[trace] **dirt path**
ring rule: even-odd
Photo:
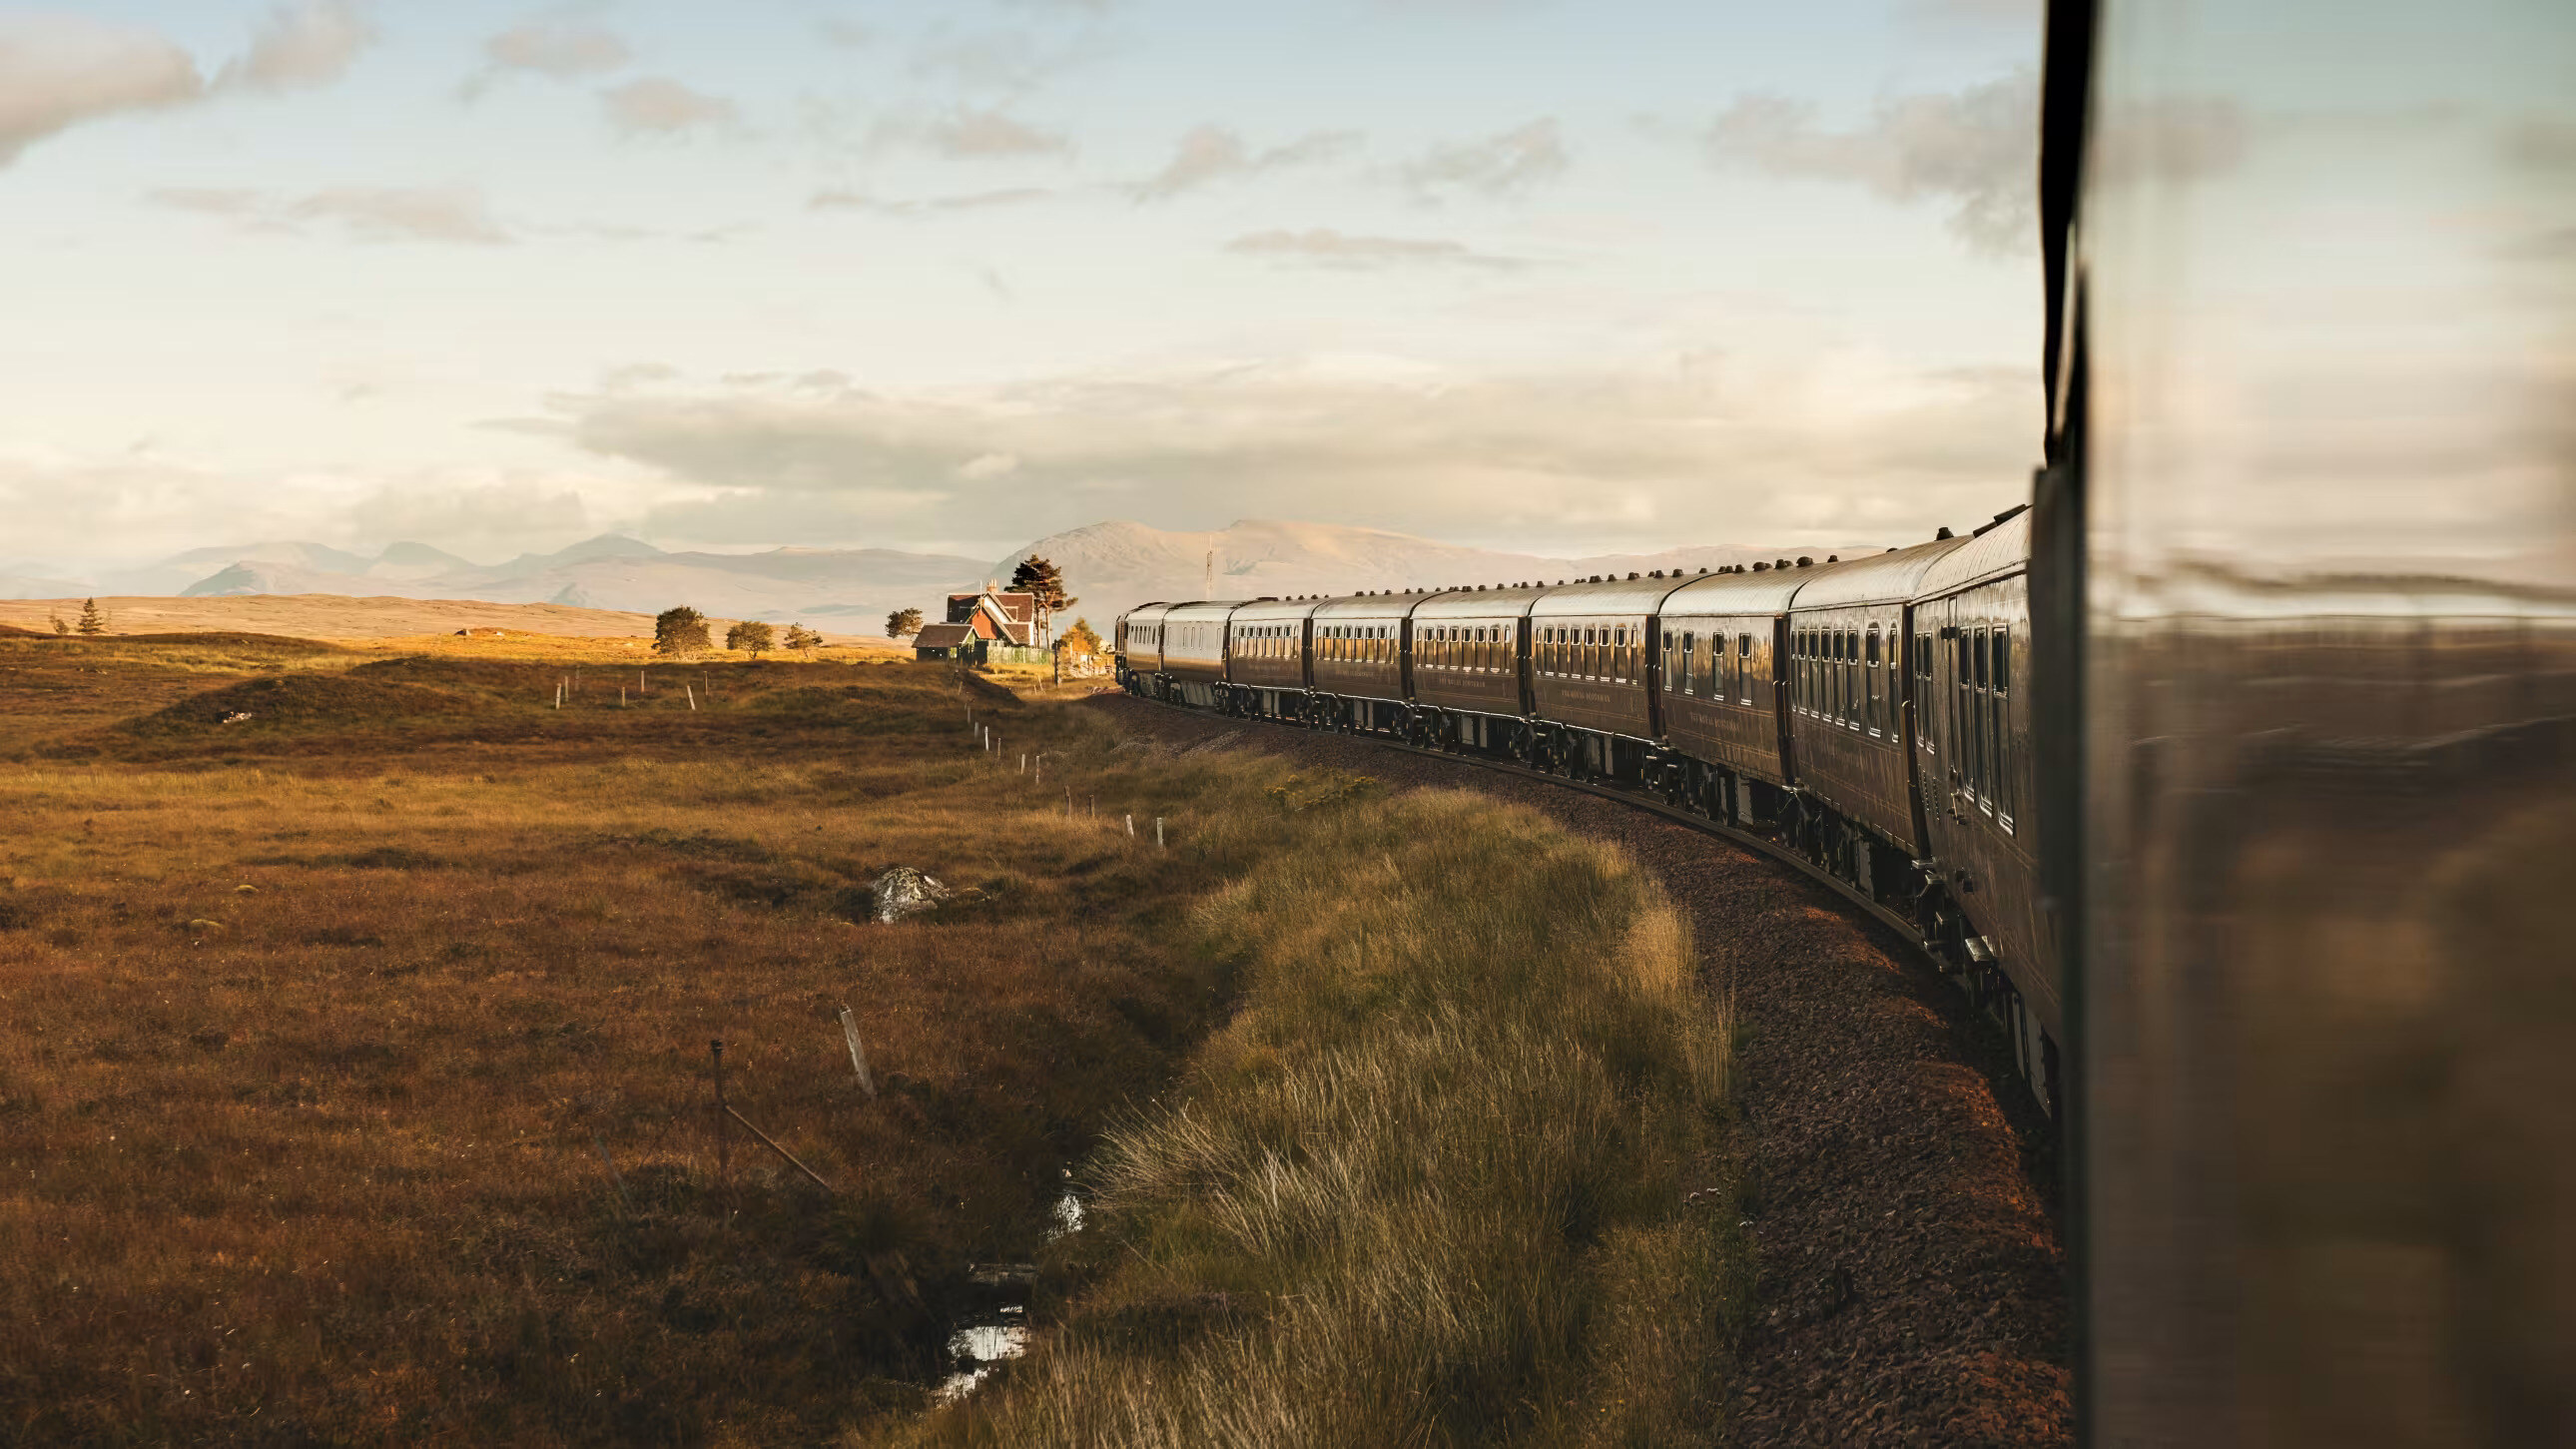
[[[1469,788],[1541,809],[1579,832],[1626,846],[1691,910],[1711,991],[1731,994],[1745,1035],[1739,1063],[1747,1216],[1761,1255],[1756,1305],[1732,1419],[1741,1445],[2042,1445],[2072,1443],[2066,1299],[2046,1126],[2012,1073],[2001,1036],[1975,1022],[1960,994],[1831,892],[1779,864],[1668,820],[1595,796],[1356,739],[1190,714],[1117,695],[1091,703],[1130,732],[1185,746],[1237,731],[1233,744],[1369,774],[1393,784]]]

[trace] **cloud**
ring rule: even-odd
[[[309,224],[327,224],[358,240],[373,242],[403,241],[447,244],[500,245],[513,238],[492,216],[480,191],[469,186],[411,188],[333,187],[291,200],[260,191],[204,188],[176,188],[150,192],[147,198],[156,204],[231,221],[249,230],[296,233]]]
[[[1348,153],[1360,144],[1360,134],[1352,131],[1317,131],[1280,146],[1255,150],[1237,132],[1212,124],[1201,124],[1182,136],[1172,159],[1159,174],[1132,188],[1138,201],[1165,200],[1219,181],[1293,166],[1329,160]]]
[[[2576,173],[2576,122],[2539,117],[2526,117],[2508,128],[2503,136],[2504,155],[2516,166],[2532,171]]]
[[[0,17],[0,167],[14,161],[25,147],[81,122],[120,113],[182,105],[201,98],[205,85],[189,53],[157,34],[66,16]]]
[[[438,188],[337,187],[324,189],[288,205],[285,213],[294,219],[334,222],[360,240],[492,245],[510,242],[510,236],[491,216],[480,191],[467,185]]]
[[[1465,191],[1496,197],[1521,192],[1565,172],[1570,161],[1556,120],[1543,118],[1481,140],[1437,146],[1399,169],[1401,181],[1423,199],[1439,199],[1443,194]]]
[[[1822,179],[1856,184],[1899,203],[1933,196],[1953,203],[1950,228],[1976,251],[1995,254],[2026,252],[2034,242],[2038,93],[2036,73],[2026,71],[1954,93],[1907,96],[1881,101],[1867,125],[1841,132],[1820,127],[1812,104],[1766,93],[1742,96],[1709,127],[1704,137],[1705,152],[1715,165],[1752,168],[1775,176]]]
[[[30,145],[83,122],[119,114],[193,105],[218,92],[295,90],[336,80],[374,35],[362,8],[350,0],[304,0],[272,9],[243,54],[223,65],[210,87],[191,54],[159,33],[62,15],[0,16],[0,167],[10,164]]]
[[[1060,194],[1050,187],[1007,188],[905,200],[891,200],[842,189],[829,189],[815,193],[807,202],[810,210],[853,210],[888,216],[909,216],[933,213],[977,210],[1034,203]]]
[[[1440,265],[1511,271],[1530,265],[1522,259],[1477,252],[1458,242],[1349,235],[1326,228],[1299,232],[1275,230],[1238,237],[1225,246],[1229,252],[1281,262],[1344,270],[1380,270],[1401,266]]]
[[[778,379],[555,396],[549,403],[567,442],[591,455],[648,467],[691,496],[657,505],[642,522],[657,535],[753,545],[785,538],[967,539],[1002,547],[1043,531],[1133,516],[1167,527],[1215,526],[1238,516],[1337,519],[1439,535],[1519,536],[1561,544],[1756,536],[1794,530],[1900,537],[1991,514],[2022,488],[2038,432],[2039,390],[2025,368],[1900,372],[1835,358],[1790,362],[1731,370],[1702,360],[1657,369],[1477,377],[1421,365],[1360,369],[1299,362],[1044,378],[990,388],[897,392]]]
[[[996,109],[963,108],[918,127],[917,137],[932,150],[957,159],[986,159],[1068,154],[1074,149],[1069,135],[1016,119]]]
[[[578,23],[531,22],[495,34],[486,40],[484,49],[489,67],[493,72],[526,71],[561,79],[572,79],[619,69],[631,58],[631,49],[620,36],[602,27]]]
[[[681,134],[700,127],[730,125],[738,119],[738,109],[732,101],[697,91],[670,77],[645,77],[601,92],[602,106],[612,126],[628,136]]]
[[[305,0],[273,10],[255,36],[250,51],[224,66],[216,81],[217,88],[280,91],[328,84],[343,75],[358,54],[376,35],[361,8],[349,0]]]

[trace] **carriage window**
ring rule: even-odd
[[[1991,643],[1991,669],[1993,689],[2000,693],[2009,689],[2009,632],[2007,628],[1998,627],[1994,632]]]
[[[1975,632],[1971,653],[1975,684],[1982,689],[1988,686],[1987,652],[1988,648],[1988,630],[1979,627]]]
[[[1680,655],[1682,675],[1679,687],[1685,695],[1695,694],[1697,667],[1694,631],[1685,631],[1681,634]]]

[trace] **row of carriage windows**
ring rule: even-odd
[[[1731,641],[1727,634],[1665,630],[1661,640],[1664,653],[1663,689],[1666,693],[1707,698],[1720,704],[1731,700],[1742,705],[1753,705],[1756,674],[1754,634],[1737,633]]]
[[[1644,631],[1640,626],[1546,626],[1537,631],[1535,668],[1542,674],[1624,683],[1641,677]]]
[[[1792,631],[1791,666],[1792,707],[1796,712],[1878,738],[1891,738],[1897,733],[1897,636],[1872,623],[1865,630],[1800,627]]]
[[[2007,626],[1963,625],[1956,630],[1948,736],[1957,742],[1958,758],[1951,762],[1964,796],[2010,831],[2018,801],[2009,710],[2012,647]]]

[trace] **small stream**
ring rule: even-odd
[[[970,1270],[970,1282],[990,1296],[955,1321],[947,1347],[954,1368],[936,1391],[940,1403],[959,1401],[985,1382],[1003,1362],[1025,1356],[1029,1343],[1027,1301],[1036,1273],[1036,1265],[1024,1263],[977,1264]],[[1051,1243],[1084,1228],[1087,1213],[1079,1196],[1069,1189],[1055,1201],[1046,1240]]]

